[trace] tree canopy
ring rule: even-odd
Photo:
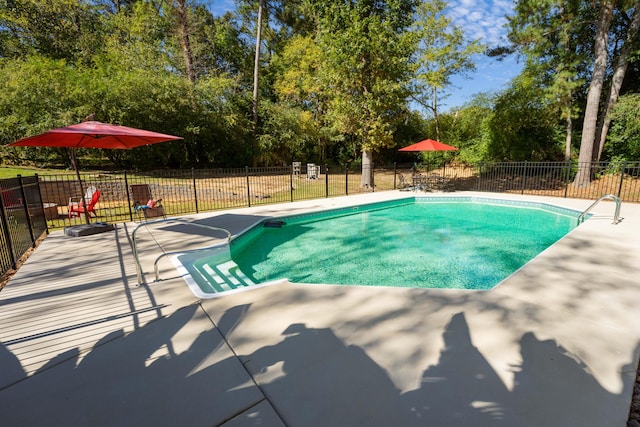
[[[449,5],[443,0],[343,0],[332,2],[317,0],[262,0],[261,38],[256,51],[258,1],[236,0],[236,10],[215,17],[204,0],[0,0],[0,143],[5,144],[53,128],[77,123],[92,113],[97,120],[179,135],[185,140],[123,152],[87,151],[84,155],[103,167],[130,168],[237,167],[247,165],[284,165],[296,161],[319,163],[361,162],[367,171],[375,164],[396,161],[396,149],[424,138],[440,139],[461,149],[445,159],[461,162],[484,161],[553,160],[578,158],[578,151],[590,150],[590,158],[640,160],[640,137],[636,131],[640,71],[638,26],[640,5],[637,0],[586,2],[571,0],[518,0],[508,24],[509,46],[485,46],[482,40],[472,40],[446,16]],[[526,61],[522,74],[500,93],[479,95],[467,105],[447,110],[441,108],[454,76],[474,71],[477,56],[487,51],[518,54]],[[58,149],[1,149],[6,161],[67,164],[66,151]],[[580,148],[570,142],[576,132],[582,139]],[[364,173],[362,185],[371,185],[370,176]],[[594,28],[600,31],[594,41]]]

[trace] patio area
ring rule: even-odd
[[[639,266],[640,254],[640,204],[622,203],[622,222],[612,226],[614,204],[603,201],[591,211],[595,215],[491,291],[474,291],[296,284],[288,282],[209,300],[197,299],[167,261],[161,265],[163,281],[153,283],[153,261],[159,252],[144,244],[140,259],[147,285],[138,286],[131,237],[136,223],[117,224],[115,231],[82,237],[68,237],[61,231],[51,233],[0,293],[0,411],[3,425],[30,426],[140,425],[311,426],[472,426],[626,426],[639,357],[640,329],[636,318],[640,308]],[[267,217],[408,197],[417,193],[392,191],[229,210],[184,217],[198,223],[227,229],[234,235]],[[593,201],[500,194],[461,192],[433,195],[532,200],[584,211]],[[162,250],[206,243],[208,237],[178,229]]]

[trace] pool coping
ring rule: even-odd
[[[323,210],[319,210],[291,215],[279,215],[264,219],[233,236],[229,242],[224,242],[217,245],[204,248],[201,253],[205,253],[207,257],[211,256],[211,251],[217,251],[227,245],[243,244],[243,239],[250,237],[251,233],[274,221],[282,222],[282,225],[301,224],[318,219],[333,218],[390,208],[410,203],[475,203],[522,208],[538,209],[573,218],[577,221],[581,211],[574,209],[570,209],[547,203],[528,201],[504,199],[492,197],[464,196],[451,195],[447,196],[425,196],[415,195],[402,198]],[[223,285],[233,288],[206,292],[193,275],[202,276],[199,280],[207,280],[198,268],[185,266],[181,259],[185,254],[178,254],[171,257],[171,261],[194,295],[200,298],[217,298],[225,295],[253,290],[262,287],[296,281],[288,277],[283,277],[257,283],[249,279],[250,283],[237,287],[228,280],[216,280],[216,286]],[[498,286],[510,276],[527,265],[531,259],[489,288],[475,289],[460,289],[474,291],[490,290]],[[305,284],[323,284],[330,285],[334,283],[319,283],[305,280]],[[355,283],[344,286],[378,286],[376,285],[360,285]],[[216,277],[225,278],[223,273],[217,272]],[[587,214],[587,220],[592,214]],[[443,288],[447,289],[458,289],[460,288]],[[230,283],[228,286],[224,282]]]

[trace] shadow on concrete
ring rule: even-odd
[[[260,403],[265,398],[256,386],[240,386],[244,384],[251,385],[250,377],[226,344],[223,338],[199,305],[195,304],[179,310],[167,317],[157,320],[126,335],[120,330],[108,333],[84,356],[74,349],[52,360],[27,379],[19,362],[4,345],[0,345],[3,381],[14,381],[13,385],[0,390],[0,409],[4,425],[96,426],[101,425],[190,425],[215,425]],[[243,315],[246,310],[232,310],[221,322],[231,328],[240,321],[229,317]]]
[[[576,357],[552,340],[541,341],[532,333],[523,334],[520,341],[522,361],[514,365],[514,388],[510,390],[478,349],[474,347],[464,313],[455,314],[443,332],[444,345],[437,364],[426,367],[416,390],[402,391],[395,386],[386,370],[378,364],[360,347],[346,344],[329,328],[309,328],[302,324],[290,324],[277,344],[263,347],[248,355],[236,356],[225,340],[247,315],[250,305],[237,306],[227,310],[216,327],[199,304],[192,304],[125,335],[121,330],[108,333],[85,355],[75,349],[59,354],[28,379],[19,361],[6,345],[0,345],[0,379],[6,386],[0,390],[0,409],[4,425],[155,425],[265,425],[316,426],[464,426],[621,425],[626,419],[628,408],[620,407],[620,399],[603,388]],[[631,379],[624,377],[624,393],[631,393]]]
[[[359,347],[346,345],[329,329],[311,329],[302,324],[291,325],[283,334],[285,338],[277,345],[264,347],[241,358],[269,399],[288,425],[321,426],[385,426],[392,425],[415,426],[470,426],[612,425],[611,414],[619,414],[620,424],[626,420],[628,406],[616,407],[616,396],[603,388],[573,355],[553,341],[539,341],[532,332],[524,334],[521,339],[522,364],[514,365],[515,387],[510,391],[483,355],[473,346],[464,313],[455,314],[443,333],[444,346],[437,365],[426,367],[417,389],[401,392],[392,382],[388,373],[378,365]],[[630,394],[631,386],[627,376],[624,390]]]

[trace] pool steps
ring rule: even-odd
[[[202,275],[204,280],[215,288],[217,292],[229,291],[244,286],[251,286],[256,284],[248,278],[232,260],[216,265],[205,264],[196,270]]]
[[[274,280],[270,282],[256,283],[243,273],[237,264],[231,259],[227,244],[209,251],[205,254],[201,253],[193,253],[178,255],[174,255],[171,259],[178,272],[196,297],[208,299],[230,294],[286,282],[287,279]]]

